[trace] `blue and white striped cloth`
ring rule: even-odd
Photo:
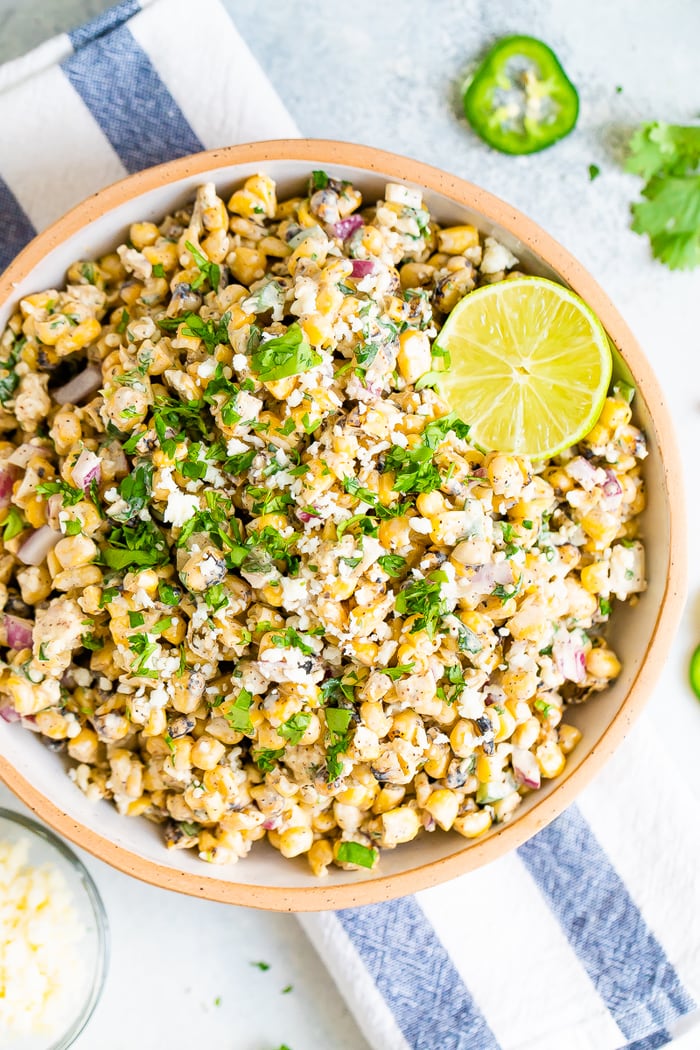
[[[678,782],[643,722],[575,807],[510,856],[449,884],[392,903],[300,918],[374,1049],[381,1050],[648,1050],[666,1045],[681,1029],[692,1028],[700,995],[700,828],[692,810],[662,788]],[[217,0],[196,1],[197,47],[193,38],[193,0],[125,0],[100,18],[0,69],[0,270],[40,228],[91,192],[131,172],[194,151],[247,140],[296,135],[296,127]]]

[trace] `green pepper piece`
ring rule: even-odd
[[[576,124],[579,108],[578,94],[552,50],[536,38],[520,35],[504,37],[493,46],[479,65],[466,89],[463,100],[465,115],[476,133],[493,148],[508,154],[529,154],[545,149],[568,134]]]
[[[691,658],[689,671],[690,683],[694,693],[700,700],[700,645],[698,645]]]

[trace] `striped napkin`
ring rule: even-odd
[[[576,806],[511,855],[449,884],[386,904],[302,917],[300,921],[332,973],[372,1048],[383,1050],[653,1050],[694,1025],[700,992],[700,899],[696,874],[700,853],[699,823],[667,791],[678,778],[644,720]],[[193,0],[125,0],[98,19],[0,68],[0,230],[0,269],[42,227],[89,193],[131,172],[191,152],[247,140],[297,135],[296,127],[217,0],[196,0],[197,30],[206,46],[192,46]],[[683,1047],[700,1047],[699,1029],[684,1041]]]

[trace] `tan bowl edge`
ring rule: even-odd
[[[180,873],[126,850],[71,819],[38,791],[0,755],[0,778],[34,813],[67,839],[123,872],[157,886],[221,902],[278,911],[308,911],[355,906],[391,899],[433,886],[485,864],[522,844],[569,806],[621,743],[648,699],[670,649],[684,603],[686,580],[686,530],[680,454],[663,394],[638,343],[607,296],[589,274],[558,242],[509,204],[469,182],[420,162],[370,147],[329,140],[290,139],[251,143],[203,152],[145,170],[105,188],[72,209],[35,238],[0,276],[0,304],[12,295],[16,283],[25,278],[45,254],[89,222],[133,197],[167,183],[229,164],[291,160],[355,166],[416,183],[474,209],[511,231],[543,258],[594,310],[634,375],[661,438],[662,463],[669,499],[670,539],[666,586],[648,651],[623,704],[598,743],[577,769],[562,778],[555,791],[522,817],[503,825],[485,841],[475,840],[458,853],[391,876],[332,887],[259,887],[218,880],[204,874]]]

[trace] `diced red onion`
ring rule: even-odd
[[[72,469],[72,477],[76,485],[86,491],[94,480],[99,481],[101,472],[101,460],[96,454],[87,449],[83,449]]]
[[[18,550],[17,556],[25,565],[39,565],[43,562],[50,551],[62,537],[61,533],[56,531],[46,524],[31,534]]]
[[[355,231],[364,225],[363,217],[357,214],[353,214],[333,224],[332,229],[334,236],[339,238],[344,241],[350,237]]]
[[[513,749],[511,758],[515,779],[521,784],[529,788],[536,789],[540,787],[541,781],[541,777],[540,770],[535,757],[533,753],[525,749],[517,747]]]
[[[13,486],[13,478],[11,473],[7,470],[0,470],[0,508],[4,508],[8,506],[11,498]]]
[[[487,476],[487,469],[483,467],[478,467],[471,471],[472,476],[476,476],[482,478]]]
[[[18,650],[31,648],[33,643],[33,622],[28,620],[8,614],[4,615],[4,626],[7,638],[7,643],[10,648]]]
[[[485,706],[491,706],[495,704],[503,704],[506,699],[506,694],[502,687],[495,685],[490,685],[488,693],[485,699]]]
[[[265,830],[276,830],[280,826],[281,822],[281,817],[279,816],[268,817],[263,823],[262,826]]]
[[[101,370],[95,366],[88,366],[65,384],[51,393],[53,398],[59,405],[70,404],[78,404],[90,397],[99,389],[102,383],[102,377]]]
[[[321,516],[319,512],[314,510],[313,512],[308,510],[296,510],[297,516],[301,522],[306,523],[312,520]]]
[[[607,468],[605,471],[607,478],[606,482],[602,485],[603,492],[606,497],[614,497],[622,494],[622,488],[619,481],[613,471]]]
[[[581,644],[571,635],[564,631],[560,631],[555,638],[553,645],[553,654],[555,665],[565,679],[580,684],[585,680],[586,670],[585,650]]]
[[[586,459],[580,456],[571,460],[566,466],[566,471],[572,479],[580,484],[585,490],[589,491],[595,487],[598,482],[598,469]]]
[[[496,585],[508,586],[513,583],[512,569],[508,560],[479,566],[468,580],[469,588],[482,593],[490,593]]]
[[[7,706],[0,707],[0,716],[6,723],[12,723],[20,721],[21,715],[14,710],[14,708]]]
[[[376,263],[372,260],[354,259],[352,262],[352,271],[351,276],[354,278],[363,278],[374,273],[376,269]]]

